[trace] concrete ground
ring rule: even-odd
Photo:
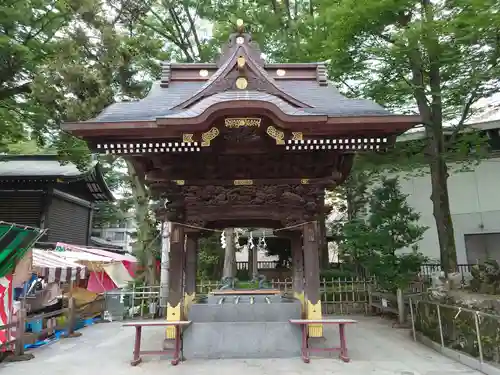
[[[177,366],[172,366],[167,358],[145,356],[143,363],[136,367],[130,367],[134,337],[134,328],[122,328],[119,323],[100,324],[82,329],[83,336],[77,338],[65,339],[48,346],[33,350],[35,358],[27,362],[0,364],[0,374],[5,375],[30,374],[45,375],[131,375],[135,374],[162,375],[167,374],[214,375],[293,375],[305,373],[312,374],[357,375],[463,375],[479,375],[480,373],[453,361],[413,341],[408,330],[391,328],[391,322],[377,317],[357,317],[359,325],[347,327],[349,352],[351,359],[351,363],[344,363],[336,358],[311,358],[311,364],[305,364],[298,358],[289,359],[184,361]],[[159,350],[163,340],[164,330],[155,326],[143,330],[143,349]],[[336,329],[332,327],[324,335],[337,335]]]

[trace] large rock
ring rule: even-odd
[[[500,300],[499,296],[471,292],[464,290],[453,290],[448,292],[446,303],[481,311],[495,314],[500,315]]]

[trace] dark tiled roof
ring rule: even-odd
[[[90,239],[91,244],[99,247],[116,250],[123,250],[123,246],[116,245],[111,242],[106,240],[102,238],[92,236]],[[125,251],[120,251],[120,253],[125,253]]]
[[[43,158],[36,156],[14,156],[0,156],[0,178],[9,178],[38,177],[42,178],[46,177],[61,178],[66,178],[77,177],[83,174],[74,164],[70,163],[62,165],[60,163],[55,157]]]
[[[296,108],[291,105],[282,99],[266,93],[257,91],[227,91],[204,98],[187,109],[161,116],[163,118],[187,118],[199,116],[209,108],[215,104],[232,101],[260,101],[274,104],[281,109],[284,113],[292,115],[309,115],[315,113],[309,113],[300,108]]]
[[[200,93],[210,86],[221,77],[224,72],[228,68],[231,63],[235,63],[233,59],[237,56],[237,49],[218,69],[206,82],[201,84],[197,90],[191,95],[187,98],[185,100],[196,95]]]
[[[96,201],[101,200],[105,201],[114,199],[112,194],[104,180],[101,169],[98,163],[93,163],[91,167],[85,171],[80,171],[75,164],[71,163],[61,164],[56,155],[4,155],[0,157],[0,181],[27,180],[46,181],[44,180],[59,181],[66,183],[81,181],[86,184],[86,187]]]
[[[316,81],[293,81],[281,81],[276,83],[282,90],[301,101],[313,107],[299,110],[283,100],[268,94],[260,93],[261,99],[256,98],[254,91],[238,91],[239,97],[243,95],[253,96],[254,100],[263,100],[264,95],[278,100],[284,108],[286,104],[287,113],[292,115],[292,108],[296,115],[302,115],[302,112],[319,115],[328,115],[333,117],[362,116],[385,116],[393,114],[377,104],[369,100],[349,99],[340,94],[336,88],[330,85],[321,87]],[[116,103],[108,107],[96,118],[89,122],[116,122],[154,120],[163,117],[174,117],[179,116],[183,118],[188,117],[185,112],[183,114],[171,109],[196,94],[208,82],[184,82],[172,81],[168,88],[161,88],[159,82],[154,83],[148,95],[141,101]],[[190,108],[187,112],[200,113],[195,107],[205,107],[206,103],[215,104],[215,97],[226,100],[250,100],[248,99],[227,99],[226,94],[235,96],[230,92],[224,92],[204,99]]]

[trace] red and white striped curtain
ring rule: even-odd
[[[12,274],[10,274],[0,278],[0,326],[6,325],[10,323],[12,314],[13,293],[12,278],[13,280]],[[7,342],[12,340],[12,331],[8,329],[0,329],[0,344],[3,344]],[[2,347],[0,351],[4,352],[8,348]]]

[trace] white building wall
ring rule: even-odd
[[[467,263],[466,249],[464,235],[469,234],[477,234],[500,233],[500,158],[495,158],[482,161],[472,172],[456,172],[451,174],[448,184],[452,217],[454,226],[458,263]],[[414,178],[407,175],[400,175],[399,181],[403,192],[408,195],[407,202],[421,214],[420,223],[429,227],[425,234],[423,239],[419,244],[421,252],[432,259],[439,260],[439,247],[437,234],[430,197],[431,195],[430,175],[428,173]]]
[[[92,233],[103,239],[108,241],[114,245],[122,247],[126,252],[132,253],[133,247],[133,240],[131,234],[137,232],[137,225],[133,216],[131,216],[120,223],[119,227],[97,228],[93,228]]]

